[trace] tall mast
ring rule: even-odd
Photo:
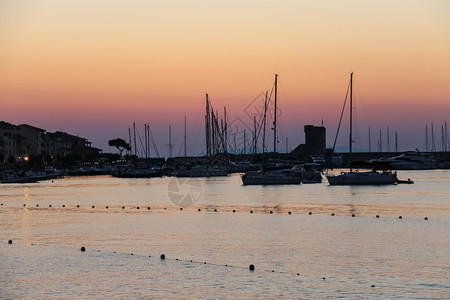
[[[184,160],[186,165],[187,152],[186,150],[187,146],[186,143],[187,139],[186,132],[186,115],[184,118]]]
[[[352,87],[353,71],[350,75],[350,124],[349,145],[349,151],[350,157],[349,155],[350,163],[350,174],[352,171],[352,141],[353,143],[352,136],[352,107],[353,103],[352,96]]]
[[[276,163],[276,159],[277,143],[277,80],[278,74],[275,74],[275,86],[274,105],[274,123],[273,121],[274,128],[273,126],[274,134],[274,164]]]
[[[266,122],[267,104],[267,99],[268,93],[266,90],[264,106],[263,123],[263,145],[262,154],[263,162],[264,164],[265,156],[265,146],[266,148],[265,142],[266,126]]]
[[[428,152],[428,144],[429,146],[428,137],[428,124],[426,124],[426,130],[425,145],[425,151]]]
[[[136,129],[135,122],[133,122],[133,126],[134,140],[134,154],[136,157],[137,159],[137,153],[136,138]]]
[[[368,136],[369,148],[369,152],[371,152],[371,130],[369,126],[368,131]]]
[[[206,106],[205,121],[205,125],[206,143],[206,155],[209,156],[210,156],[211,152],[210,146],[211,148],[210,142],[211,144],[210,138],[211,134],[210,133],[210,111],[208,94],[206,94]]]

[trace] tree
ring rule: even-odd
[[[131,146],[124,140],[120,138],[116,138],[108,141],[109,146],[116,147],[120,152],[120,157],[122,157],[122,152],[125,150],[131,150]]]

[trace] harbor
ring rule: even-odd
[[[448,293],[450,211],[448,182],[450,175],[448,170],[404,171],[400,175],[416,179],[414,185],[368,186],[330,186],[326,184],[295,186],[241,186],[239,176],[179,179],[169,177],[132,179],[103,176],[78,176],[37,183],[5,185],[1,188],[0,225],[2,264],[2,298],[44,298],[56,294],[61,297],[101,299],[107,295],[112,298],[157,298],[181,294],[196,298],[272,298],[283,297],[328,298],[356,296],[360,298],[445,298]],[[188,194],[193,196],[178,203],[181,198]],[[254,271],[248,269],[252,263]]]

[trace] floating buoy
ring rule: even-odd
[[[273,211],[270,211],[270,214],[273,214]]]
[[[125,209],[124,205],[123,207],[122,205],[122,209]]]
[[[9,239],[8,244],[12,244],[12,242],[14,241],[10,240]]]
[[[371,285],[372,288],[376,287],[374,286],[376,285]]]
[[[77,209],[78,208],[81,206],[77,205]]]
[[[150,207],[147,207],[148,210],[150,210]]]
[[[180,211],[184,210],[182,209],[184,208],[180,207]]]
[[[138,205],[137,209],[139,210],[140,208]]]
[[[202,211],[200,210],[202,209],[198,208],[198,212]]]
[[[252,271],[256,270],[255,269],[255,266],[252,264],[249,265],[249,270]]]
[[[65,206],[66,205],[62,205],[63,209]]]
[[[355,214],[352,214],[352,217],[355,217]]]
[[[331,216],[335,216],[334,212],[333,214],[332,212]]]
[[[178,261],[178,258],[176,258],[176,261]]]
[[[129,254],[133,256],[134,254],[133,253]]]
[[[251,215],[253,212],[253,210],[250,210]]]
[[[24,208],[26,205],[27,204],[23,204]]]
[[[312,215],[312,212],[309,212],[309,215]]]
[[[274,270],[271,271],[274,272]]]
[[[402,216],[399,216],[399,219],[402,219]]]
[[[379,215],[376,215],[376,218],[379,218]]]
[[[164,260],[165,258],[165,254],[161,254],[160,257],[161,260]]]
[[[193,262],[191,259],[190,262]]]
[[[52,207],[52,205],[49,205],[49,207]]]
[[[83,252],[86,250],[84,246],[82,246],[80,250]]]
[[[289,211],[288,213],[290,216],[291,212],[291,211]]]
[[[94,204],[93,206],[92,204],[92,208],[95,208]]]
[[[214,212],[217,212],[217,209],[214,209]]]
[[[326,278],[324,277],[321,279],[326,280]]]
[[[166,208],[163,209],[166,210]]]
[[[236,211],[234,208],[232,212],[235,213]]]
[[[39,204],[36,204],[36,207],[39,207]]]
[[[428,220],[428,217],[425,217],[424,220]]]
[[[297,273],[297,277],[298,276],[301,274]]]
[[[207,264],[205,261],[204,264]]]
[[[108,207],[110,206],[106,206],[106,209],[110,208]]]

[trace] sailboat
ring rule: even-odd
[[[287,169],[278,170],[263,172],[265,171],[255,171],[247,172],[241,176],[242,181],[244,185],[273,185],[296,184],[300,184],[301,178],[296,176],[291,170]],[[274,123],[273,121],[274,129],[274,164],[275,162],[276,155],[277,135],[276,137],[277,131],[277,118],[277,82],[278,74],[275,74],[274,93]],[[265,108],[264,115],[266,112],[267,104],[265,102]],[[264,118],[264,125],[265,123],[265,116]]]
[[[349,172],[342,172],[338,175],[331,174],[327,174],[326,177],[330,185],[380,185],[395,184],[399,182],[396,172],[386,171],[380,172],[374,171],[376,170],[361,172],[357,171],[353,171],[352,166],[352,145],[353,141],[352,136],[352,107],[353,103],[352,94],[353,76],[353,72],[350,75],[350,128],[349,141],[350,167]]]

